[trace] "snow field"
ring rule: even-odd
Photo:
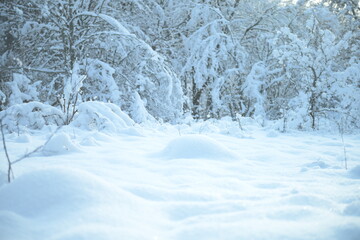
[[[356,240],[360,235],[360,173],[360,138],[356,135],[345,136],[349,170],[343,168],[342,144],[339,136],[321,136],[315,133],[294,133],[283,134],[249,125],[238,134],[225,134],[231,123],[195,123],[191,125],[146,127],[123,125],[122,130],[114,134],[87,131],[71,127],[61,129],[41,152],[14,165],[15,181],[7,185],[3,176],[0,188],[0,239],[180,239],[337,239]],[[9,152],[15,158],[43,143],[46,138],[43,132],[30,132],[23,135],[7,135]],[[2,171],[7,168],[3,161],[0,166]]]

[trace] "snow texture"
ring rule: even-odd
[[[14,165],[15,178],[11,184],[6,184],[5,161],[0,161],[0,239],[62,239],[110,240],[115,239],[172,239],[177,240],[204,239],[279,239],[356,240],[360,233],[359,175],[360,139],[358,135],[343,135],[347,152],[349,170],[345,170],[342,160],[343,146],[340,135],[292,132],[284,134],[271,129],[263,129],[253,120],[241,118],[242,130],[229,133],[227,129],[235,129],[238,123],[224,119],[220,121],[192,122],[175,126],[151,123],[151,127],[141,127],[135,124],[118,108],[111,104],[93,102],[79,106],[79,114],[73,125],[61,128],[44,147],[43,151]],[[50,130],[46,128],[24,134],[6,134],[9,153],[13,159],[44,143]]]

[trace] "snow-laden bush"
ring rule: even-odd
[[[38,99],[38,87],[40,82],[38,82],[32,83],[30,79],[24,75],[22,74],[17,73],[13,73],[12,76],[12,81],[7,82],[2,86],[3,90],[4,91],[0,91],[0,100],[1,104],[5,104],[5,106],[11,106],[15,104],[20,104],[24,102],[35,101],[39,100]]]
[[[190,15],[188,25],[189,29],[196,28],[184,42],[184,47],[188,56],[181,70],[180,75],[184,85],[186,86],[185,93],[190,101],[187,102],[187,110],[191,110],[192,114],[195,118],[207,119],[211,117],[219,118],[223,116],[231,115],[235,116],[235,108],[239,101],[235,97],[234,91],[239,85],[239,77],[243,70],[243,64],[247,56],[239,42],[235,43],[232,35],[229,33],[231,28],[229,22],[216,13],[217,9],[209,6],[202,5],[202,7],[194,6]],[[202,26],[204,20],[206,24]]]
[[[66,124],[65,114],[58,108],[38,102],[31,102],[29,103],[17,104],[8,108],[0,113],[0,119],[2,119],[2,123],[7,131],[12,132],[18,132],[27,129],[41,129],[47,125],[51,125],[60,126]],[[107,103],[94,101],[95,102],[85,102],[78,105],[76,114],[74,116],[74,120],[69,124],[82,129],[91,130],[95,130],[113,132],[118,132],[118,130],[123,130],[134,125],[136,123],[116,105],[111,103]]]
[[[30,102],[28,103],[16,104],[1,112],[0,113],[0,119],[2,119],[2,123],[6,129],[10,132],[18,132],[24,128],[35,129],[42,129],[46,125],[62,125],[64,122],[63,113],[57,108],[38,102]]]
[[[62,98],[60,98],[60,106],[64,114],[65,118],[65,124],[68,125],[73,119],[77,111],[77,107],[78,103],[82,102],[81,95],[80,96],[81,87],[83,86],[83,82],[86,77],[80,73],[80,67],[78,63],[75,63],[72,73],[69,77],[64,79],[63,85],[64,85],[62,94]]]
[[[112,133],[117,132],[120,130],[133,126],[136,123],[116,105],[111,103],[98,102],[94,101],[95,102],[87,102],[81,103],[78,107],[78,112],[71,124],[73,126],[88,130],[93,130],[106,131]]]
[[[10,105],[17,104],[32,100],[37,100],[38,96],[37,87],[39,85],[39,81],[33,84],[31,84],[31,82],[26,76],[22,74],[14,73],[13,76],[13,81],[9,83],[8,83],[11,93],[9,97],[9,103]]]

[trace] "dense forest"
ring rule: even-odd
[[[244,117],[250,117],[264,123],[270,121],[278,122],[280,129],[318,129],[323,127],[344,126],[348,129],[360,128],[360,9],[358,0],[283,1],[279,0],[60,0],[1,0],[0,5],[0,109],[2,118],[11,116],[12,121],[29,117],[29,113],[35,112],[47,122],[69,124],[76,115],[78,107],[83,102],[95,101],[110,102],[117,105],[139,123],[150,120],[164,121],[174,123],[186,118],[203,119],[230,117],[234,120]]]
[[[0,0],[0,239],[33,240],[43,239],[60,240],[80,239],[93,240],[127,239],[132,240],[285,240],[360,240],[360,0]]]

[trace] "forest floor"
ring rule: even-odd
[[[1,156],[0,207],[0,239],[8,240],[35,239],[79,240],[138,239],[160,240],[259,239],[277,239],[356,240],[360,235],[360,134],[345,135],[343,143],[339,134],[312,132],[295,132],[281,133],[252,125],[245,125],[243,130],[230,123],[198,123],[174,126],[169,125],[139,126],[125,128],[117,134],[95,131],[85,131],[77,128],[65,127],[59,130],[41,151],[13,165],[15,178],[11,184],[6,183],[6,160]],[[44,143],[50,134],[49,130],[31,131],[18,135],[14,133],[6,135],[8,150],[11,158],[15,159]],[[344,147],[346,151],[347,167],[346,171]],[[0,154],[5,156],[2,148]]]

